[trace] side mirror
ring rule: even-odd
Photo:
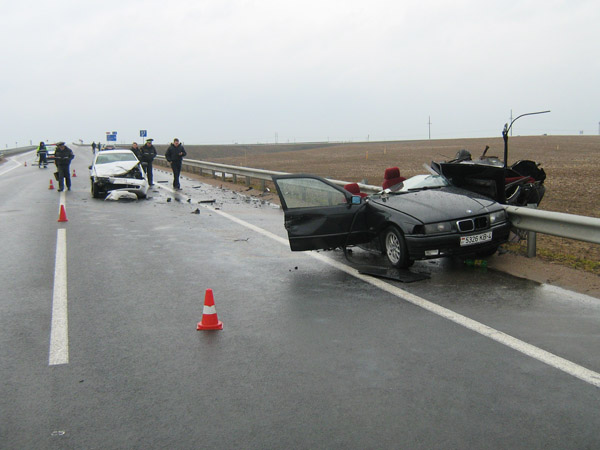
[[[88,168],[90,171],[92,168],[91,164]]]

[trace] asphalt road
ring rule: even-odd
[[[53,171],[32,167],[34,153],[20,155],[0,166],[0,210],[3,254],[0,276],[0,447],[9,449],[38,448],[82,449],[109,448],[469,448],[552,449],[600,447],[600,300],[483,269],[467,267],[460,261],[418,262],[411,270],[431,278],[407,284],[359,274],[357,269],[381,262],[376,256],[357,250],[347,258],[340,252],[292,253],[287,242],[280,209],[185,178],[181,194],[169,190],[171,174],[155,170],[156,185],[147,201],[113,202],[91,199],[87,168],[92,156],[88,148],[71,147],[75,150],[73,190],[60,194],[47,188]],[[206,289],[212,289],[223,331],[198,331]],[[69,222],[57,222],[61,201]]]

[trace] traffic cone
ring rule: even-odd
[[[215,306],[212,289],[207,289],[205,294],[205,298],[202,318],[201,322],[197,326],[197,330],[223,330],[223,323],[220,321],[218,319]]]
[[[53,190],[54,188],[53,184],[52,179],[50,179],[49,190]]]
[[[67,222],[68,220],[66,216],[66,213],[65,208],[63,204],[61,204],[60,212],[58,222]]]
[[[73,173],[72,177],[77,177],[75,170],[76,169],[73,169]]]

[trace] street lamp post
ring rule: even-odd
[[[502,132],[504,143],[504,168],[507,169],[508,151],[508,136],[513,124],[520,118],[525,116],[541,114],[548,113],[551,111],[549,110],[543,111],[537,112],[527,113],[520,115],[510,122],[510,125],[506,123]]]

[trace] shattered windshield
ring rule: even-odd
[[[122,153],[108,153],[99,154],[96,160],[96,164],[103,164],[116,162],[123,161],[137,161],[137,159],[132,152],[124,152]]]
[[[403,187],[397,192],[405,192],[423,189],[439,188],[440,187],[448,186],[449,184],[445,178],[439,175],[418,175],[408,179],[403,182]]]

